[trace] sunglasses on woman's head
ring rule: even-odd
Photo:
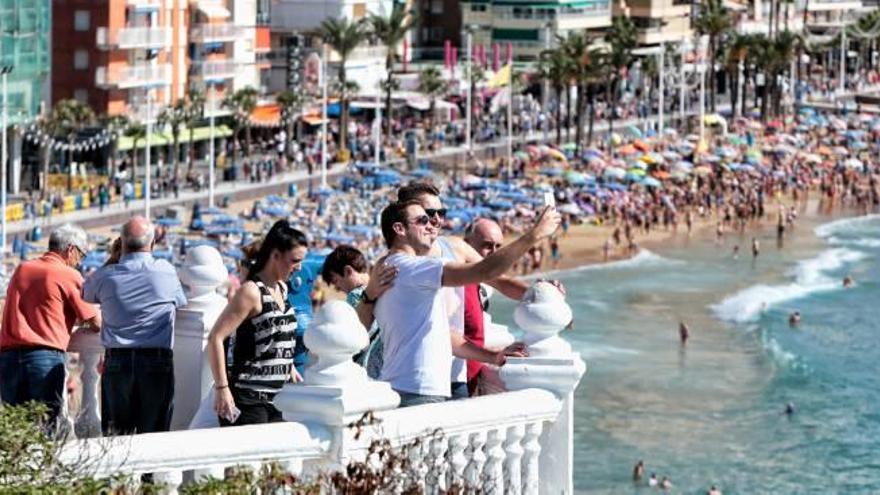
[[[422,215],[409,220],[408,219],[408,223],[417,225],[422,226],[426,226],[430,223],[431,219],[428,215]]]
[[[445,218],[448,210],[445,208],[436,208],[438,209],[430,208],[426,208],[425,211],[428,216],[432,218],[436,216],[441,218]]]

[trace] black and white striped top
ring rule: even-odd
[[[260,313],[241,324],[236,331],[232,354],[232,362],[230,368],[230,385],[235,388],[273,394],[277,393],[290,378],[293,361],[297,323],[294,310],[285,296],[284,309],[280,308],[268,289],[261,281],[255,281],[261,295],[262,305]]]

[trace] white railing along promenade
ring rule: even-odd
[[[386,382],[374,381],[351,359],[369,340],[353,309],[340,300],[326,303],[317,313],[304,339],[314,358],[304,375],[305,384],[289,385],[274,400],[286,422],[267,425],[186,430],[199,410],[210,411],[212,382],[204,351],[207,334],[226,302],[215,290],[227,277],[220,255],[212,247],[204,246],[191,250],[179,274],[188,292],[189,305],[178,312],[175,348],[175,415],[172,428],[178,431],[109,438],[92,438],[70,441],[65,448],[66,460],[86,463],[95,475],[152,473],[173,494],[184,483],[205,475],[222,477],[226,467],[242,465],[254,467],[265,461],[277,462],[293,473],[307,478],[343,468],[349,462],[366,460],[372,441],[383,439],[412,461],[411,474],[426,492],[437,493],[455,484],[492,493],[572,493],[572,394],[586,368],[583,362],[558,335],[573,316],[561,293],[549,283],[536,282],[516,308],[514,318],[531,350],[529,358],[510,358],[504,367],[488,371],[503,392],[470,399],[399,409],[399,397]],[[75,335],[71,349],[79,352],[83,368],[83,396],[75,431],[82,437],[96,437],[100,432],[96,366],[101,351],[93,335]],[[486,341],[509,342],[512,338],[504,327],[490,325]],[[371,411],[377,421],[355,431],[350,425]]]

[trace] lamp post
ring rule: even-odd
[[[210,81],[208,85],[209,97],[209,110],[210,108],[209,121],[210,134],[209,141],[209,207],[214,208],[215,166],[215,122],[216,100],[216,88]]]
[[[148,90],[146,99],[147,99],[146,137],[145,164],[145,177],[144,196],[145,200],[144,207],[144,215],[147,220],[150,220],[151,198],[151,147],[153,118],[152,113],[152,93]]]
[[[543,138],[545,142],[549,140],[549,109],[548,111],[550,85],[549,78],[545,78],[543,82],[542,101],[542,111],[545,117],[543,126]],[[553,21],[548,21],[545,25],[545,51],[549,51],[551,48]]]
[[[7,165],[8,157],[7,138],[8,116],[8,91],[7,80],[8,74],[12,72],[14,66],[0,66],[0,75],[2,75],[2,121],[0,121],[0,156],[0,215],[2,215],[2,240],[0,245],[1,257],[5,259],[7,244],[7,220],[6,216],[7,202]],[[3,269],[5,272],[5,265]]]
[[[665,123],[664,118],[665,94],[665,86],[664,82],[665,76],[665,42],[661,42],[659,56],[659,103],[659,112],[658,133],[662,138]]]
[[[381,101],[380,99],[382,90],[381,84],[382,76],[377,83],[377,91],[375,101],[376,108],[375,109],[375,127],[374,131],[375,141],[374,160],[377,167],[380,165],[381,153],[382,129],[382,124]],[[384,75],[384,71],[380,70],[380,74]]]
[[[466,30],[466,79],[466,141],[467,156],[471,156],[473,150],[472,147],[472,96],[471,92],[472,80],[472,28],[468,27]]]
[[[320,59],[320,72],[322,91],[322,124],[321,147],[321,189],[327,189],[327,96],[327,76],[326,72],[327,62],[327,43],[322,43],[322,56]]]

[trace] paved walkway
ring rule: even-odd
[[[49,218],[39,217],[34,220],[24,220],[7,223],[8,237],[24,234],[38,224],[45,230],[54,226],[69,222],[75,223],[85,228],[93,228],[120,224],[133,215],[143,213],[145,208],[143,199],[130,202],[127,208],[123,202],[117,202],[105,207],[103,213],[96,207],[53,215]],[[296,183],[302,192],[310,179],[305,169],[274,175],[268,182],[253,183],[241,181],[235,182],[219,182],[215,188],[215,203],[219,203],[225,196],[233,202],[264,197],[270,194],[286,195],[289,184]],[[153,217],[159,217],[167,207],[179,205],[190,207],[197,202],[207,203],[209,193],[206,188],[197,192],[190,189],[183,190],[176,199],[173,195],[162,198],[153,198],[151,202],[151,213]],[[446,146],[438,151],[418,155],[419,160],[439,160],[465,156],[467,149],[463,146]],[[474,143],[475,153],[482,153],[492,148],[506,148],[507,142],[506,137],[492,142]],[[544,131],[534,132],[527,135],[514,136],[514,143],[531,142],[544,142]],[[347,167],[341,164],[334,164],[328,168],[328,180],[347,173]],[[630,126],[643,124],[644,119],[615,120],[615,130],[622,130]],[[608,122],[604,120],[597,120],[594,125],[594,135],[601,135],[608,132]],[[680,116],[676,112],[665,116],[668,125]],[[317,187],[320,176],[319,170],[310,178]],[[395,165],[405,163],[406,159],[395,159],[388,162]],[[555,140],[555,130],[547,133],[547,141]],[[657,115],[648,118],[648,122],[657,122]],[[720,104],[719,109],[730,108]],[[571,136],[575,135],[575,129],[571,129]],[[563,129],[563,140],[567,132]]]

